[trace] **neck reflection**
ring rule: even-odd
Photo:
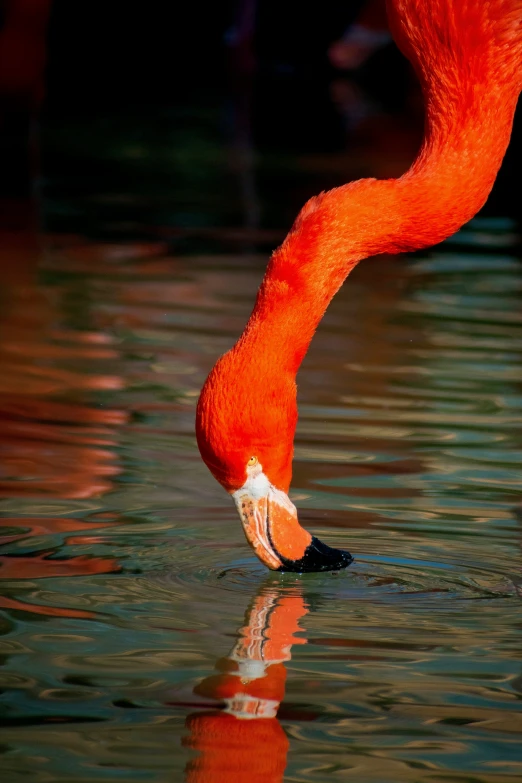
[[[183,744],[199,752],[199,756],[188,764],[186,770],[186,783],[262,783],[278,783],[283,780],[289,742],[276,716],[285,692],[286,670],[284,663],[290,659],[292,644],[306,644],[306,639],[295,635],[302,630],[298,622],[309,611],[297,586],[290,594],[277,587],[263,587],[247,611],[245,625],[240,629],[238,641],[229,655],[216,663],[217,673],[203,680],[194,690],[197,695],[219,700],[222,708],[188,715],[186,724],[191,734]]]

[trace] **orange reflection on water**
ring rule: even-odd
[[[35,205],[30,201],[4,200],[0,205],[0,491],[4,499],[20,497],[33,500],[90,498],[112,490],[114,477],[122,471],[113,452],[117,442],[117,429],[128,420],[127,411],[96,406],[91,400],[92,391],[118,389],[125,384],[118,374],[98,372],[104,361],[111,360],[111,371],[118,354],[105,334],[96,332],[77,332],[63,328],[60,307],[53,291],[39,282],[38,267],[42,252],[36,224]],[[4,555],[0,561],[0,577],[5,580],[37,580],[54,577],[70,578],[118,571],[117,559],[86,555],[58,557],[60,549],[54,542],[47,544],[32,539],[67,533],[78,533],[65,541],[69,545],[98,543],[99,537],[86,535],[90,530],[113,525],[114,521],[88,523],[77,519],[31,516],[0,520],[0,526],[17,529],[3,538],[3,543],[14,543],[23,539],[25,547],[33,547],[30,553]],[[4,595],[0,599],[0,607],[45,615],[84,618],[94,617],[92,612],[74,608],[41,605],[38,589],[29,583],[31,601],[21,601]]]
[[[58,554],[59,547],[21,555],[0,556],[0,579],[9,580],[31,580],[56,577],[66,578],[119,571],[120,566],[116,558],[84,555],[65,558],[52,557]],[[88,522],[77,519],[55,517],[51,518],[21,518],[17,517],[0,519],[0,527],[9,528],[25,528],[22,532],[0,537],[0,544],[54,534],[84,532],[115,525],[117,521],[102,521]],[[70,607],[51,606],[21,601],[0,594],[0,608],[30,612],[35,614],[76,618],[93,618],[95,613]],[[95,536],[83,536],[80,542],[78,538],[68,537],[65,542],[68,546],[77,543],[96,543],[99,539]]]
[[[207,678],[193,690],[197,695],[219,700],[223,709],[190,714],[185,722],[191,734],[183,744],[201,753],[199,757],[189,763],[186,770],[188,783],[277,783],[283,780],[289,742],[277,718],[277,711],[285,693],[286,670],[283,662],[290,660],[292,644],[305,644],[307,640],[294,635],[300,631],[299,621],[308,611],[301,595],[281,595],[277,590],[269,590],[257,596],[248,612],[246,624],[240,631],[240,639],[229,656],[216,662],[217,674]]]
[[[126,411],[96,407],[89,403],[88,395],[93,391],[120,389],[125,384],[119,375],[91,371],[92,362],[98,368],[101,362],[117,360],[118,353],[104,334],[66,330],[60,323],[61,313],[53,291],[40,284],[38,277],[38,266],[41,255],[40,238],[35,225],[34,205],[30,202],[4,201],[1,205],[2,224],[0,228],[0,446],[0,490],[4,497],[88,498],[112,489],[111,477],[121,472],[112,450],[116,443],[115,427],[126,423],[128,416]]]

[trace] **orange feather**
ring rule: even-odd
[[[245,466],[252,453],[258,458],[271,484],[286,492],[290,484],[294,433],[297,420],[295,376],[318,324],[335,293],[359,260],[374,254],[410,251],[438,243],[457,230],[482,207],[491,189],[509,141],[516,102],[522,86],[522,0],[388,0],[388,12],[392,36],[416,69],[424,94],[426,118],[424,141],[413,166],[399,179],[357,181],[316,196],[303,207],[285,241],[272,255],[250,319],[236,345],[216,363],[202,390],[197,411],[197,438],[202,457],[218,481],[230,492],[242,487],[247,477]]]

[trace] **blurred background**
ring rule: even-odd
[[[31,158],[47,226],[58,230],[67,218],[56,202],[66,195],[69,210],[92,213],[83,219],[86,230],[97,232],[110,230],[106,214],[100,223],[96,202],[100,190],[126,193],[127,202],[139,197],[137,209],[123,208],[127,224],[132,216],[142,231],[158,220],[174,229],[189,229],[204,225],[242,225],[287,228],[305,198],[317,191],[359,176],[396,176],[405,170],[415,153],[422,129],[422,102],[413,74],[388,35],[383,0],[340,2],[327,0],[318,8],[304,9],[296,2],[251,1],[170,5],[157,2],[147,7],[66,0],[4,0],[1,63],[4,111],[4,190],[20,190],[24,183],[24,127],[41,153]],[[517,215],[516,179],[520,164],[520,145],[514,143],[486,209],[489,214]],[[273,194],[283,186],[284,191],[275,210]],[[285,170],[294,165],[293,177],[285,178]],[[111,217],[118,221],[118,207],[114,203]]]

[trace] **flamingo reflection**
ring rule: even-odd
[[[277,717],[279,706],[284,696],[286,676],[285,662],[290,660],[292,644],[306,644],[306,639],[295,636],[301,629],[298,623],[308,610],[301,594],[289,594],[273,588],[265,588],[257,595],[247,613],[245,626],[240,630],[240,638],[228,657],[217,661],[216,668],[218,673],[207,678],[193,690],[197,695],[218,700],[222,708],[190,714],[186,723],[191,735],[183,743],[188,747],[198,751],[200,755],[189,763],[186,770],[186,783],[248,783],[277,783],[283,780],[289,742]]]

